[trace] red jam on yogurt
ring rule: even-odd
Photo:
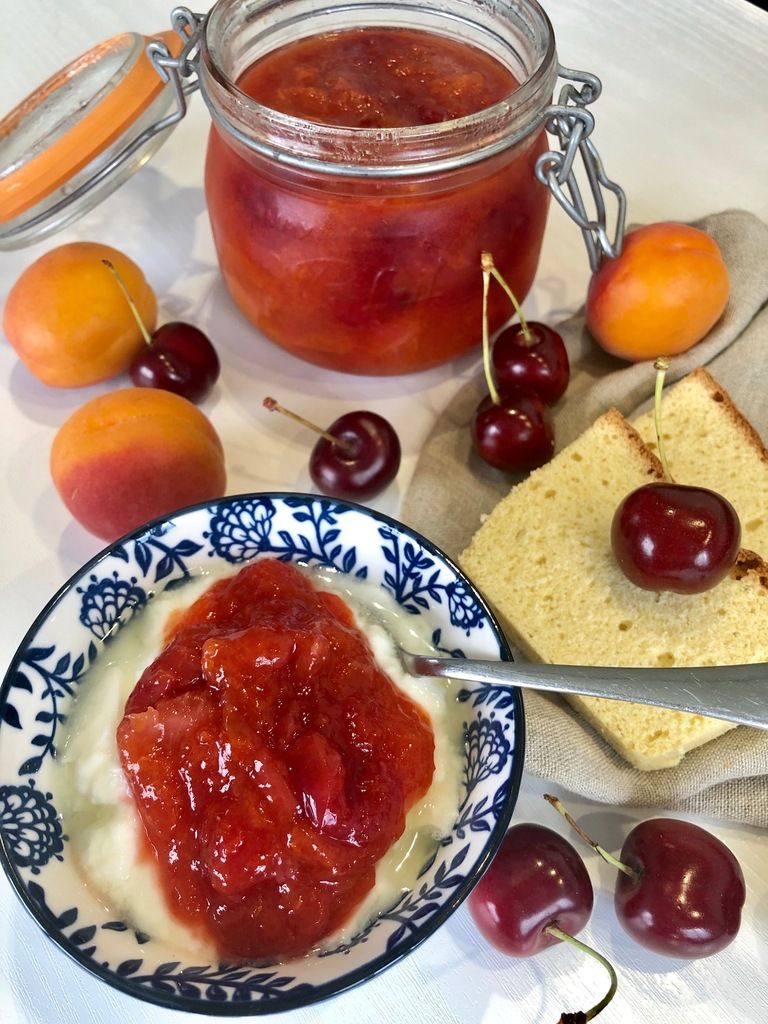
[[[434,738],[427,715],[395,686],[378,665],[347,604],[337,595],[316,589],[301,569],[268,558],[247,566],[235,576],[216,582],[169,626],[165,648],[143,673],[128,700],[116,734],[121,762],[158,867],[164,893],[175,915],[212,940],[220,955],[241,958],[269,958],[304,954],[340,926],[374,885],[376,863],[404,831],[406,813],[429,790],[434,770]]]

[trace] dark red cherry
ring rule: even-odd
[[[634,870],[638,877],[633,878],[622,872],[618,874],[615,892],[615,909],[621,924],[630,935],[647,948],[666,955],[685,958],[700,958],[719,952],[731,942],[739,930],[745,895],[745,885],[742,871],[734,855],[718,838],[695,824],[675,819],[657,818],[642,822],[629,833],[620,853],[621,862]]]
[[[482,400],[475,413],[472,425],[472,432],[475,448],[483,459],[492,466],[503,471],[517,473],[527,472],[542,465],[551,459],[554,451],[554,429],[550,413],[546,405],[538,395],[520,390],[515,390],[501,396],[496,404],[489,395]]]
[[[521,323],[514,324],[502,331],[495,340],[492,351],[493,370],[498,388],[503,392],[512,387],[520,387],[538,394],[547,405],[552,405],[563,395],[569,383],[570,371],[568,355],[560,333],[540,322],[527,321],[528,337]]]
[[[219,358],[208,337],[198,327],[182,322],[169,322],[155,330],[148,345],[137,354],[132,363],[129,371],[132,382],[137,386],[161,388],[179,395],[193,402],[200,402],[206,397],[218,378],[220,370]]]
[[[561,940],[546,930],[552,924],[572,935],[580,931],[588,920],[593,907],[593,889],[583,861],[570,843],[554,830],[533,823],[523,823],[512,827],[505,836],[491,864],[468,898],[468,907],[477,926],[486,939],[503,952],[512,956],[527,957]]]
[[[354,411],[345,414],[333,422],[326,432],[339,440],[337,444],[322,436],[313,448],[309,462],[310,476],[318,488],[327,495],[354,500],[365,500],[380,492],[394,479],[400,466],[401,452],[398,436],[392,426],[384,417],[369,411]]]
[[[708,489],[680,484],[658,482],[645,485],[630,493],[619,506],[614,515],[611,531],[611,544],[618,565],[629,580],[643,589],[691,594],[711,589],[726,576],[735,562],[739,550],[741,529],[738,516],[733,507],[724,497]]]
[[[617,859],[580,827],[557,797],[545,793],[544,797],[604,860],[619,870],[615,886],[614,903],[618,919],[627,932],[647,948],[667,955],[692,959],[711,955],[725,948],[738,933],[745,897],[745,883],[741,868],[733,853],[718,838],[699,826],[686,821],[668,818],[649,819],[634,827],[626,839]]]

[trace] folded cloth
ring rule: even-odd
[[[594,800],[628,806],[656,806],[768,827],[768,732],[741,727],[689,753],[677,767],[644,773],[630,766],[562,699],[528,690],[525,694],[527,734],[526,770]],[[706,366],[766,440],[768,429],[768,226],[747,211],[727,211],[708,216],[694,224],[717,240],[729,270],[731,287],[727,310],[705,340],[672,361],[666,380],[670,384],[699,366]],[[454,559],[464,550],[482,520],[516,480],[487,467],[472,451],[469,425],[475,409],[486,389],[481,368],[438,419],[422,451],[402,507],[402,520],[434,541]],[[572,376],[567,393],[554,411],[557,450],[563,448],[612,405],[630,418],[651,404],[656,374],[651,361],[628,365],[602,351],[589,336],[583,311],[557,326],[569,352]]]

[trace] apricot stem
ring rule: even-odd
[[[492,262],[492,258],[489,253],[481,253],[481,265],[483,277],[482,324],[482,341],[483,363],[485,377],[491,399],[494,405],[499,405],[500,397],[496,387],[491,366],[490,346],[488,320],[488,299]]]
[[[638,872],[615,857],[598,844],[586,831],[582,829],[568,811],[563,803],[556,797],[549,794],[544,794],[544,799],[554,807],[585,842],[607,862],[633,879],[638,880],[640,876]]]
[[[300,415],[286,408],[280,404],[272,397],[265,397],[263,400],[263,406],[270,411],[275,411],[293,420],[303,426],[313,431],[331,443],[338,446],[350,454],[353,454],[352,448],[342,439],[335,436],[329,432],[324,430],[312,422]]]
[[[670,471],[665,452],[662,431],[661,415],[662,403],[662,393],[666,372],[669,367],[669,358],[661,356],[654,361],[654,368],[657,370],[654,395],[654,422],[658,452],[666,480],[670,483],[675,482]]]
[[[525,341],[527,345],[531,345],[533,341],[528,325],[520,304],[509,286],[494,264],[492,254],[484,251],[481,255],[481,264],[503,289],[510,300],[519,319]]]
[[[151,347],[152,341],[151,336],[145,325],[137,308],[120,274],[109,259],[103,258],[101,261],[104,266],[108,268],[113,275],[119,286],[125,298],[144,339],[147,345]]]
[[[594,949],[568,933],[562,930],[555,924],[549,924],[544,930],[552,935],[585,953],[601,963],[608,973],[610,978],[610,985],[606,994],[597,1004],[587,1011],[579,1011],[562,1014],[559,1024],[585,1024],[599,1014],[610,1002],[617,991],[618,983],[616,972],[612,964],[607,959]]]

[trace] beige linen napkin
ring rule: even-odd
[[[689,753],[677,768],[642,773],[628,765],[563,699],[527,690],[525,697],[527,733],[526,770],[594,800],[629,806],[658,806],[768,827],[768,732],[741,727]],[[708,216],[695,224],[717,240],[729,269],[731,284],[729,303],[721,320],[704,341],[673,361],[667,379],[669,384],[697,367],[706,365],[766,441],[768,430],[768,226],[747,211],[728,211]],[[439,418],[421,454],[403,505],[402,518],[457,559],[486,515],[515,481],[482,464],[472,451],[468,424],[485,388],[481,367],[474,379],[466,384]],[[628,365],[597,348],[586,330],[582,313],[558,325],[568,349],[572,372],[569,390],[554,411],[557,451],[564,447],[611,405],[630,417],[650,404],[656,375],[651,362]]]

